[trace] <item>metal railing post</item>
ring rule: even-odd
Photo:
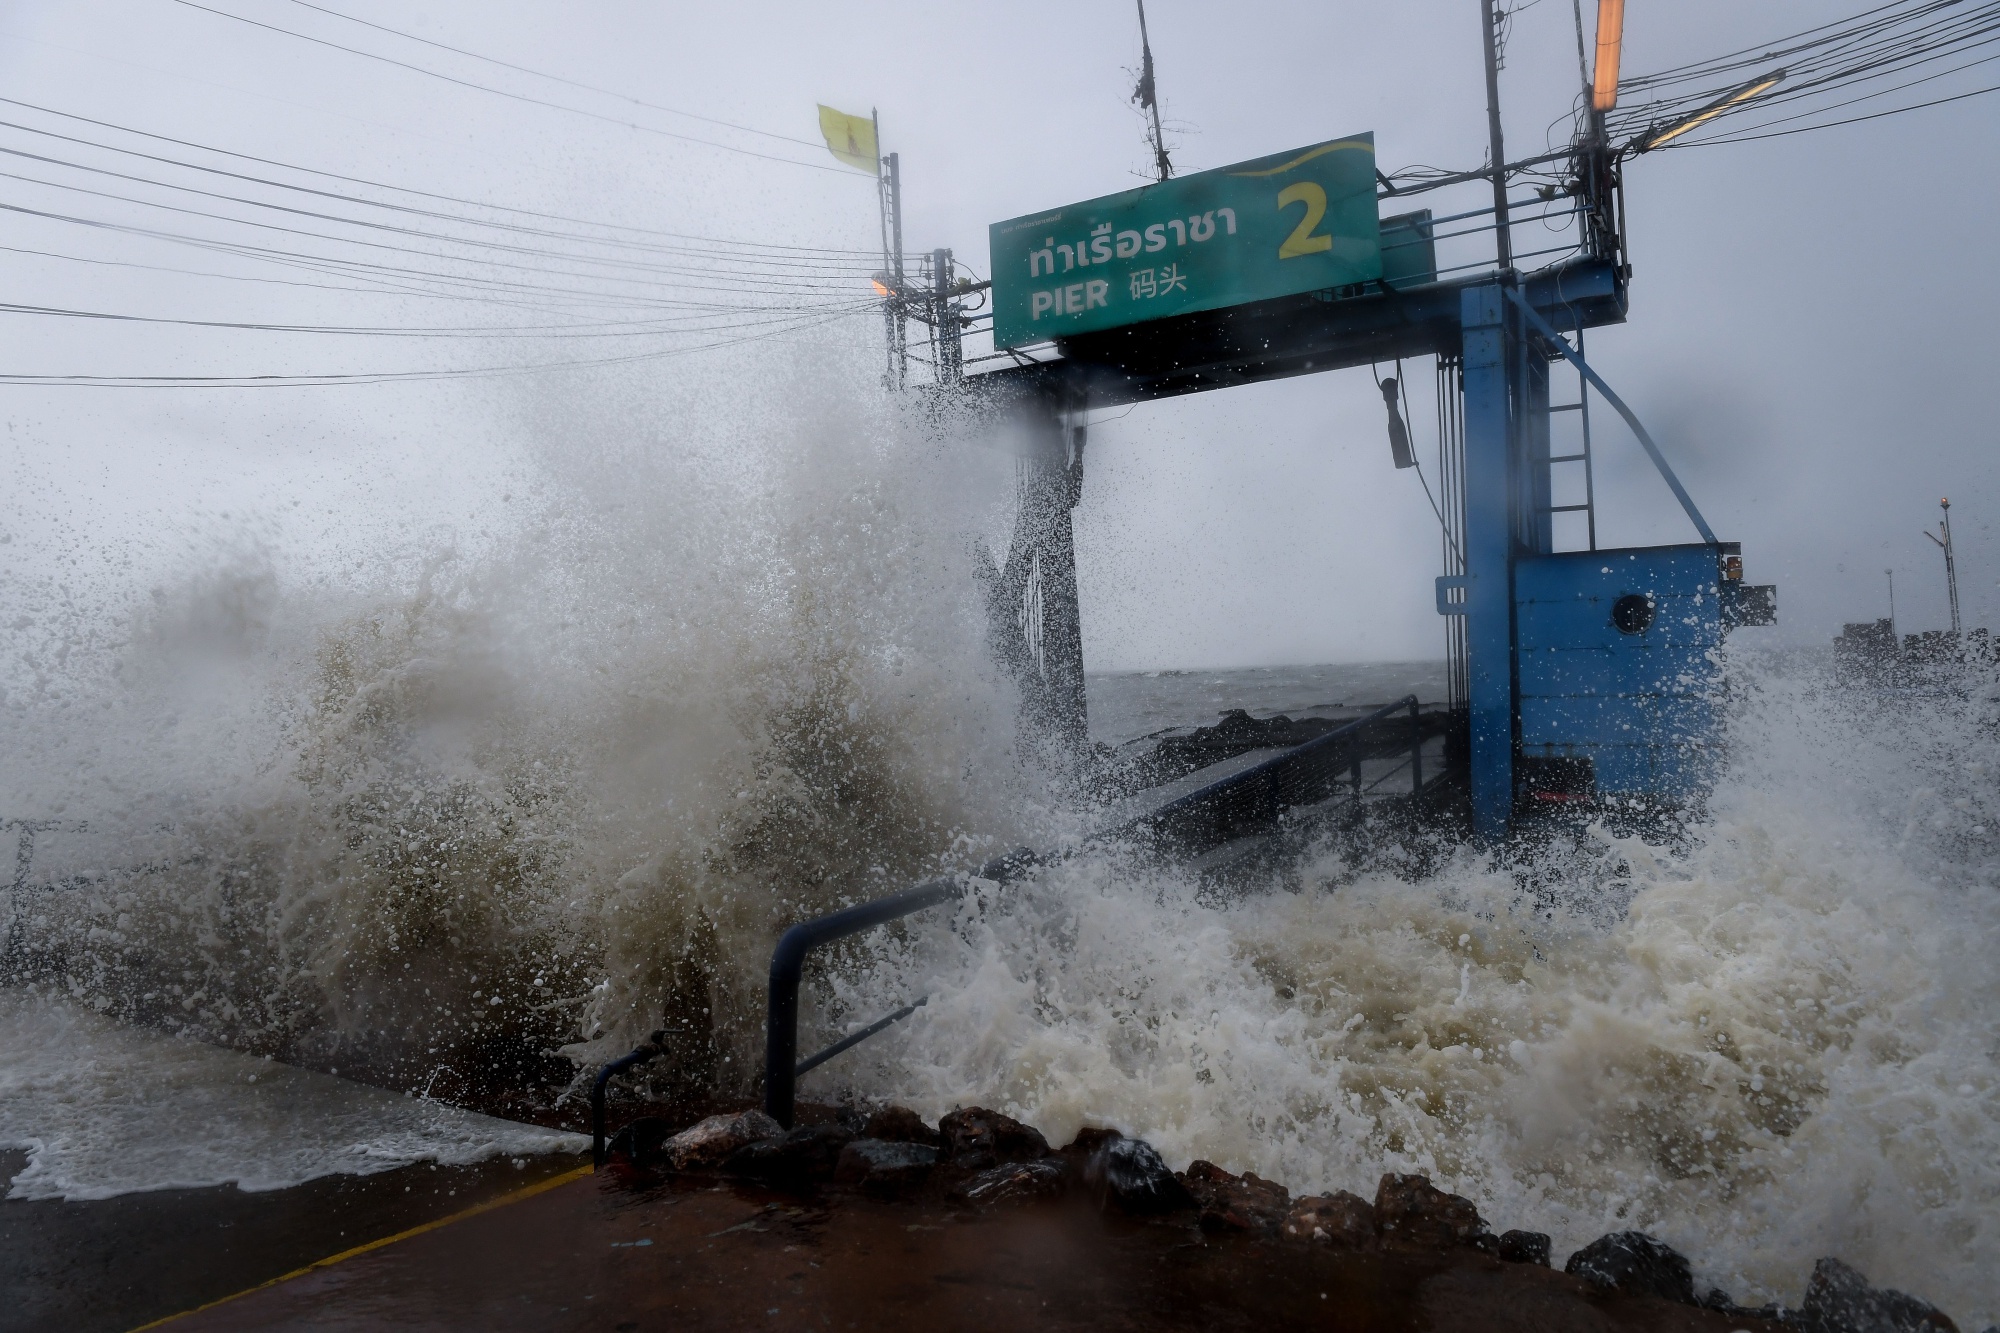
[[[1423,787],[1422,760],[1423,733],[1421,719],[1421,706],[1413,695],[1410,699],[1412,742],[1411,758],[1412,794],[1413,799],[1421,795]]]

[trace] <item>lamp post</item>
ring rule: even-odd
[[[1955,570],[1955,555],[1949,523],[1949,498],[1944,496],[1940,502],[1943,518],[1941,524],[1942,537],[1925,529],[1925,533],[1943,552],[1946,568],[1952,635],[1957,638],[1961,630],[1961,617]]]

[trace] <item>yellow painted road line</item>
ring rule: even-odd
[[[150,1322],[133,1329],[129,1333],[145,1333],[177,1320],[221,1305],[373,1251],[537,1195],[593,1173],[595,1167],[586,1165],[545,1179],[534,1184],[476,1205],[461,1211],[343,1251],[225,1297]]]

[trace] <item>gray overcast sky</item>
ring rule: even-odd
[[[2000,95],[1821,133],[1646,156],[1627,170],[1633,278],[1631,322],[1591,337],[1592,359],[1650,424],[1722,537],[1743,541],[1751,579],[1779,583],[1783,641],[1815,642],[1885,609],[1883,569],[1894,567],[1905,630],[1945,624],[1941,561],[1920,531],[1952,495],[1967,624],[2000,621],[1991,370]],[[808,140],[816,102],[881,113],[886,146],[903,154],[909,250],[948,245],[983,275],[988,222],[1140,183],[1149,154],[1129,94],[1139,46],[1130,3],[478,4],[331,0],[339,11],[665,105]],[[789,245],[869,246],[876,226],[870,183],[859,175],[786,166],[477,92],[162,0],[22,0],[0,14],[0,96],[301,165],[550,212]],[[1438,559],[1435,524],[1414,479],[1389,467],[1374,385],[1353,371],[1149,406],[1096,425],[1078,531],[1089,662],[1097,668],[1436,657],[1443,639],[1428,587]],[[495,423],[517,419],[520,385],[471,384],[181,392],[0,387],[8,493],[0,513],[16,575],[52,549],[96,553],[139,580],[190,539],[239,526],[283,547],[331,539],[399,542],[430,524],[477,523],[517,466]],[[1148,14],[1176,163],[1197,171],[1354,131],[1374,130],[1382,165],[1479,166],[1485,133],[1475,0],[1378,5],[1154,2]],[[38,256],[23,251],[242,274],[271,270],[145,238],[9,213],[0,222],[12,302],[158,315],[297,323],[491,322],[487,314]],[[102,326],[8,314],[0,325],[9,371],[191,374],[340,371],[522,360],[521,347]],[[1624,61],[1635,74],[1775,38],[1855,12],[1862,3],[1631,2]],[[823,163],[812,149],[667,116],[416,47],[281,0],[216,0],[213,7],[601,114]],[[1502,81],[1511,156],[1561,140],[1578,77],[1570,3],[1540,0],[1517,15]],[[1600,433],[1600,539],[1611,545],[1686,540],[1686,523],[1620,427]],[[1,164],[0,204],[167,227],[159,212],[17,179],[130,188],[13,157]],[[729,354],[709,352],[632,371],[633,376],[712,376]],[[112,159],[0,129],[0,145],[109,164]],[[1993,81],[1976,69],[1936,95]],[[857,319],[848,337],[879,338],[878,323]],[[0,120],[57,124],[3,105]]]

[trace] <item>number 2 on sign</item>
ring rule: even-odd
[[[1277,195],[1277,204],[1280,211],[1293,204],[1303,204],[1305,209],[1303,217],[1281,245],[1278,252],[1280,259],[1294,258],[1332,250],[1331,235],[1314,235],[1313,231],[1323,219],[1327,209],[1327,198],[1324,188],[1316,182],[1300,181],[1285,188]]]

